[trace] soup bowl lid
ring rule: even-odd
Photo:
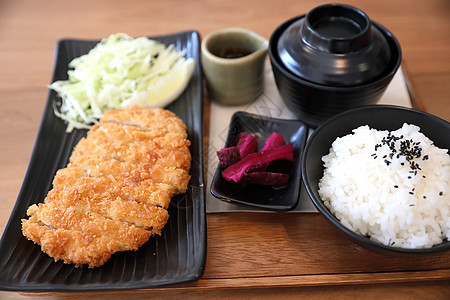
[[[314,83],[329,86],[353,86],[366,83],[378,79],[388,67],[392,53],[386,37],[373,23],[365,13],[359,9],[349,5],[339,4],[326,4],[314,8],[306,14],[295,19],[279,36],[276,47],[282,65],[296,76]]]

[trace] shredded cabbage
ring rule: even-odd
[[[98,43],[88,54],[75,58],[69,63],[68,80],[56,81],[48,87],[53,90],[61,97],[62,102],[54,105],[54,114],[68,123],[67,132],[71,132],[75,128],[83,128],[88,129],[100,119],[106,110],[121,108],[136,105],[154,107],[167,105],[179,96],[189,81],[195,64],[192,58],[185,59],[183,51],[177,51],[173,45],[167,47],[163,44],[145,37],[133,38],[123,33],[112,35]]]

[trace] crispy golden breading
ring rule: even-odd
[[[126,222],[146,229],[151,230],[155,233],[159,234],[167,221],[169,216],[167,210],[162,207],[135,201],[129,201],[119,198],[115,198],[113,194],[109,192],[99,193],[89,189],[82,185],[71,188],[57,190],[53,189],[48,193],[44,203],[55,202],[55,205],[66,207],[72,206],[76,209],[84,213],[96,213],[111,219]]]
[[[150,179],[156,183],[162,183],[170,185],[176,189],[176,193],[185,193],[190,177],[189,172],[184,169],[172,167],[167,167],[160,164],[137,163],[133,164],[112,159],[106,156],[86,155],[71,157],[71,164],[68,166],[72,167],[70,172],[75,174],[67,175],[65,169],[59,170],[54,180],[53,184],[59,184],[54,181],[61,181],[67,185],[71,177],[76,177],[79,171],[80,176],[89,176],[93,177],[112,176],[118,181],[123,182],[135,182]]]
[[[191,156],[188,147],[181,150],[177,149],[155,148],[157,147],[150,148],[142,144],[134,143],[130,143],[116,139],[111,139],[101,136],[94,136],[81,139],[74,150],[72,156],[83,155],[93,155],[101,153],[108,155],[112,158],[134,164],[139,163],[161,164],[168,167],[182,168],[189,171],[190,167]]]
[[[65,263],[72,263],[78,267],[86,263],[91,268],[103,265],[111,256],[114,252],[129,250],[122,248],[119,242],[113,238],[102,236],[98,237],[92,234],[79,231],[60,229],[55,229],[32,222],[29,220],[22,220],[22,232],[27,238],[42,246],[41,250],[56,260],[63,259]]]
[[[125,110],[113,110],[105,112],[101,119],[101,123],[106,123],[110,122],[115,123],[134,126],[144,130],[160,129],[165,131],[178,133],[186,131],[186,125],[174,113],[167,110],[157,108],[155,109],[143,111],[136,107]]]
[[[112,176],[92,177],[89,176],[76,178],[77,177],[69,177],[74,172],[69,172],[78,168],[73,167],[65,169],[55,177],[53,190],[56,191],[64,190],[68,191],[72,188],[83,191],[83,190],[98,194],[108,193],[112,199],[120,199],[126,201],[135,201],[161,207],[166,209],[170,203],[171,197],[175,194],[175,188],[169,185],[162,183],[155,183],[151,180],[147,180],[135,181],[131,180],[119,181]],[[85,193],[80,194],[85,196]]]
[[[94,125],[87,135],[87,138],[92,140],[105,138],[111,140],[111,141],[116,140],[126,143],[133,143],[137,145],[143,146],[149,149],[156,151],[163,149],[186,152],[186,149],[190,147],[190,142],[187,140],[182,138],[179,134],[168,132],[163,136],[156,137],[151,134],[146,134],[146,132],[138,129],[132,129],[132,126],[123,126],[113,123],[98,125]]]
[[[42,204],[30,206],[27,212],[29,218],[46,225],[42,225],[52,228],[80,231],[98,236],[105,236],[113,238],[120,242],[125,249],[135,250],[147,241],[151,235],[150,231],[135,226],[126,222],[108,219],[101,215],[91,212],[87,214],[77,210],[72,206],[67,207],[59,206],[54,202]]]
[[[167,210],[171,199],[176,194],[186,192],[190,178],[189,174],[191,159],[185,124],[172,112],[161,109],[134,108],[106,112],[99,125],[95,125],[73,150],[68,166],[58,171],[53,180],[53,188],[48,193],[43,203],[30,206],[27,212],[29,219],[22,219],[22,231],[24,236],[41,246],[42,251],[55,259],[80,266],[87,264],[90,268],[103,265],[114,253],[120,251],[134,250],[143,245],[153,234],[160,234],[169,217]]]
[[[98,125],[94,125],[90,131],[88,136],[98,134],[128,142],[133,142],[149,144],[153,147],[155,147],[174,149],[182,147],[190,147],[190,141],[186,139],[186,133],[174,132],[166,131],[162,129],[158,129],[144,130],[134,126],[121,125],[116,123],[103,123]]]

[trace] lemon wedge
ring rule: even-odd
[[[177,99],[184,91],[188,85],[192,76],[195,64],[194,60],[191,58],[184,60],[178,60],[172,67],[168,73],[163,76],[156,77],[151,80],[146,90],[122,102],[121,106],[125,108],[130,107],[135,105],[152,108],[157,107],[165,107]]]

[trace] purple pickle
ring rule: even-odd
[[[260,164],[269,163],[275,160],[282,159],[293,161],[293,148],[292,144],[288,144],[277,148],[267,150],[263,152],[257,152],[249,155],[242,159],[236,163],[230,166],[223,171],[222,176],[228,181],[234,180],[232,181],[238,182],[243,176],[245,172],[249,167],[255,166]]]
[[[280,133],[274,132],[266,139],[266,140],[263,146],[259,151],[260,152],[270,149],[279,147],[283,145],[284,145],[284,138]]]
[[[252,135],[245,132],[241,132],[237,143],[237,147],[239,150],[240,158],[242,159],[246,157],[248,155],[255,152],[257,148],[257,139]]]
[[[240,157],[239,150],[237,146],[231,146],[233,147],[223,148],[221,150],[217,151],[217,155],[220,163],[222,167],[227,167],[239,161]]]

